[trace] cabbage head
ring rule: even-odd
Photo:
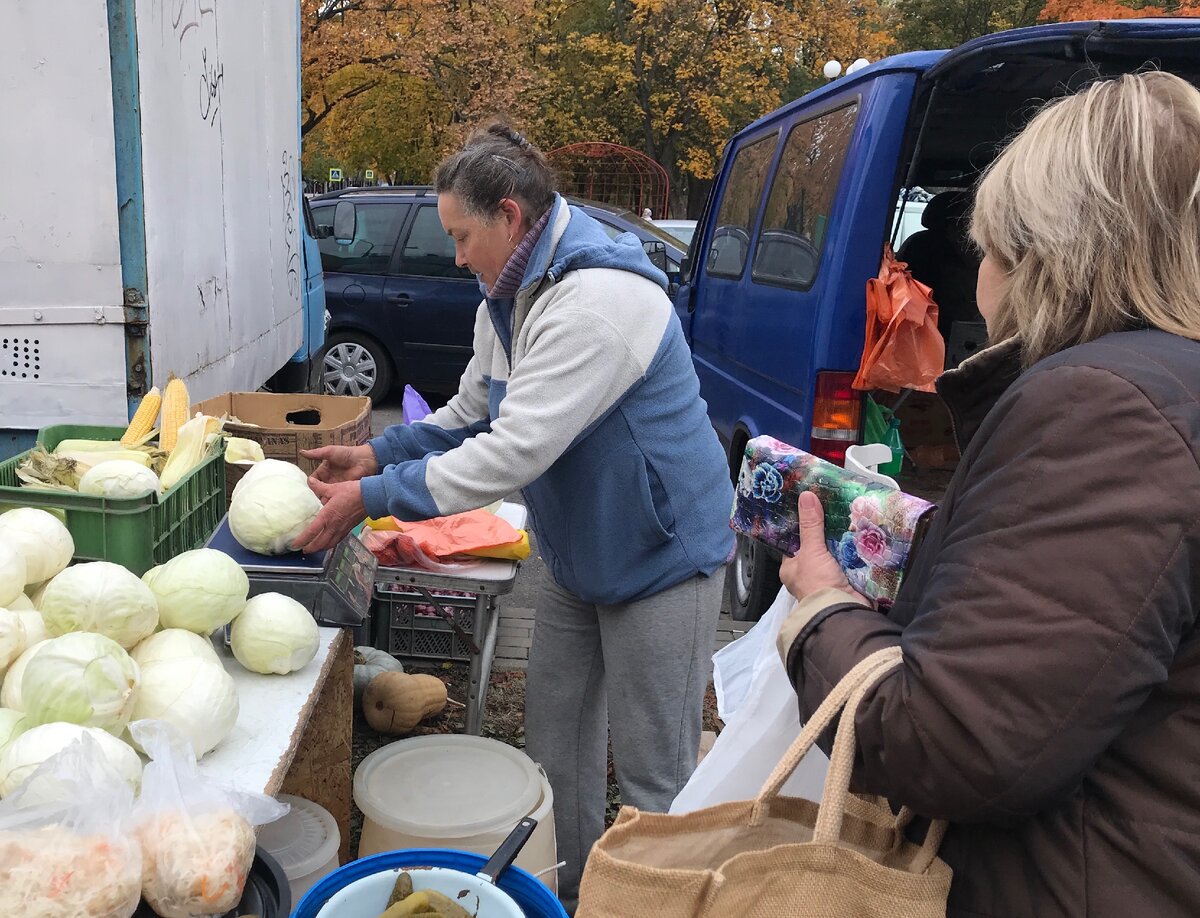
[[[140,642],[129,654],[143,672],[148,664],[156,662],[198,657],[220,665],[220,659],[210,639],[187,630],[175,628],[169,628],[154,634]]]
[[[55,636],[73,632],[86,631],[106,635],[128,650],[155,631],[159,620],[158,606],[154,593],[141,579],[120,565],[100,561],[75,565],[57,575],[45,589],[39,605],[47,631]]]
[[[21,703],[32,724],[65,722],[94,727],[119,735],[130,719],[140,678],[138,667],[118,643],[100,634],[77,632],[51,639],[27,662],[21,682]]]
[[[252,464],[239,481],[235,485],[231,495],[231,500],[237,496],[248,484],[263,478],[278,475],[290,478],[299,482],[306,482],[308,477],[306,473],[293,463],[275,459],[264,459]]]
[[[292,551],[292,543],[313,521],[322,507],[320,500],[309,487],[306,478],[298,480],[288,475],[277,474],[261,476],[249,481],[243,478],[241,491],[232,496],[228,517],[231,533],[240,544],[250,551],[265,555],[281,555]]]
[[[235,682],[221,664],[201,657],[189,657],[148,663],[142,671],[142,676],[133,710],[133,720],[159,720],[172,724],[189,740],[198,759],[217,746],[233,729],[239,713],[239,702]]]
[[[157,475],[150,469],[134,461],[121,459],[114,459],[99,463],[88,470],[80,479],[79,488],[80,493],[108,498],[133,498],[149,493],[158,493],[161,489],[161,484]]]
[[[258,673],[286,674],[302,668],[315,657],[319,644],[319,629],[310,611],[293,598],[277,593],[264,593],[252,598],[240,616],[234,621],[231,631],[231,647],[235,657],[245,668]]]
[[[66,568],[71,561],[75,548],[72,536],[61,519],[46,511],[35,508],[16,508],[0,515],[0,541],[21,553],[26,563],[26,584],[33,584],[48,580]]]
[[[0,539],[0,607],[7,608],[20,597],[24,596],[23,590],[26,584],[27,567],[24,555],[14,546]]]
[[[223,552],[213,549],[202,548],[182,553],[164,564],[150,570],[142,578],[152,591],[157,601],[160,624],[164,629],[182,629],[205,635],[229,623],[241,612],[247,601],[250,586],[247,574],[235,560]]]

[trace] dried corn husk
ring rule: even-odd
[[[152,469],[156,474],[160,474],[165,464],[168,454],[149,442],[152,437],[152,433],[131,446],[125,447],[118,441],[104,441],[80,439],[69,439],[60,442],[53,451],[54,455],[72,459],[80,463],[80,478],[91,466],[110,459],[124,459],[135,461]]]
[[[83,473],[74,459],[55,455],[40,449],[34,449],[16,469],[16,475],[22,486],[36,489],[73,492],[77,490],[79,481]]]

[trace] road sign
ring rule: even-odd
[[[364,173],[365,180],[374,180],[375,176],[374,170],[367,169]]]
[[[343,177],[341,168],[330,168],[329,173],[329,181],[332,182],[342,181]]]

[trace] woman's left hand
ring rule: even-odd
[[[830,588],[838,589],[858,598],[868,607],[873,607],[873,603],[852,588],[843,570],[827,547],[824,528],[824,512],[820,499],[810,492],[802,492],[798,499],[798,514],[801,545],[795,555],[784,559],[780,569],[780,579],[791,595],[798,601],[823,589]]]

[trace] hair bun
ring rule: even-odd
[[[498,122],[490,125],[486,128],[487,133],[501,138],[516,146],[523,151],[530,149],[530,143],[524,136],[503,122]]]

